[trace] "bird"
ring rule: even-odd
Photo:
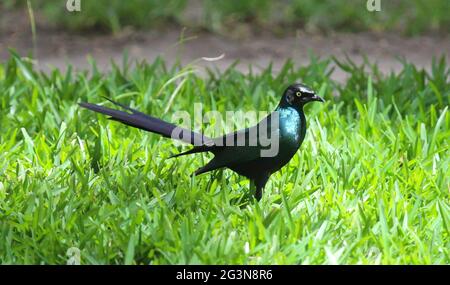
[[[306,118],[303,109],[306,104],[314,101],[325,102],[323,98],[319,96],[309,87],[300,83],[295,83],[290,85],[285,89],[275,110],[262,119],[257,125],[229,133],[218,137],[212,138],[191,130],[173,124],[131,108],[125,105],[106,98],[110,102],[124,110],[113,109],[95,104],[84,102],[78,103],[81,107],[109,116],[108,119],[119,122],[132,127],[158,134],[164,137],[182,141],[193,145],[192,149],[170,156],[177,157],[198,153],[210,152],[215,156],[206,164],[195,171],[192,175],[197,175],[223,168],[227,168],[249,179],[254,190],[254,197],[258,202],[262,197],[263,190],[270,176],[287,164],[297,152],[305,138],[307,126]],[[268,140],[273,145],[268,145]]]

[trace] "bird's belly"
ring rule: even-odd
[[[270,166],[271,173],[278,171],[281,168],[288,163],[295,154],[299,148],[301,144],[295,141],[286,141],[280,143],[278,155],[274,157],[270,157],[262,158],[264,160],[263,164],[266,164]]]
[[[230,169],[241,175],[245,176],[249,178],[254,178],[259,176],[264,173],[267,174],[271,174],[277,171],[287,164],[293,156],[294,156],[300,145],[292,142],[280,142],[279,148],[277,154],[271,157],[260,156],[258,159],[239,164],[240,165],[229,166]]]

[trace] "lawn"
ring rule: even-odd
[[[93,62],[90,71],[55,70],[46,74],[35,71],[31,60],[11,53],[10,61],[0,64],[0,264],[65,264],[73,247],[80,250],[81,264],[417,264],[448,264],[450,260],[450,158],[449,154],[450,116],[448,108],[450,95],[449,68],[444,59],[435,59],[430,71],[421,70],[404,61],[401,73],[383,75],[372,65],[313,58],[310,65],[298,68],[288,61],[280,72],[273,72],[270,67],[260,72],[240,73],[232,67],[223,72],[211,70],[197,74],[195,66],[166,66],[161,58],[150,64],[143,62],[131,65],[126,61],[111,65],[111,71],[100,73]],[[328,101],[324,104],[312,104],[306,108],[308,127],[306,139],[300,150],[288,165],[270,179],[260,203],[249,200],[248,181],[228,170],[218,171],[193,178],[189,174],[210,159],[209,154],[168,159],[170,155],[186,149],[156,135],[127,127],[80,108],[77,103],[83,101],[108,104],[103,95],[169,121],[174,111],[185,110],[192,114],[194,102],[203,102],[205,109],[225,112],[229,110],[270,110],[275,107],[285,87],[294,81],[301,81],[313,87]],[[344,84],[333,82],[328,75],[332,64],[348,73],[350,79]]]

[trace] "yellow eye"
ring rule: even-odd
[[[299,97],[301,96],[301,92],[296,92],[296,96]]]

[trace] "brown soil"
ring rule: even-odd
[[[28,16],[23,12],[0,13],[0,60],[6,60],[9,56],[8,47],[15,48],[22,56],[32,51],[37,61],[38,68],[47,71],[54,67],[65,69],[69,63],[77,69],[85,69],[89,67],[87,56],[92,56],[97,62],[99,69],[108,70],[111,58],[120,62],[126,49],[131,59],[145,59],[151,63],[160,54],[171,64],[178,57],[185,64],[201,57],[216,57],[225,53],[224,59],[213,62],[201,62],[202,66],[215,66],[223,70],[237,59],[241,60],[237,68],[243,71],[248,70],[248,65],[252,64],[255,70],[266,67],[272,61],[276,72],[289,57],[299,66],[309,63],[309,51],[321,57],[335,56],[341,60],[347,55],[358,64],[363,60],[362,56],[366,55],[371,62],[376,62],[382,72],[399,71],[402,65],[398,58],[403,58],[419,67],[430,69],[432,57],[444,55],[450,60],[450,35],[431,35],[409,38],[393,34],[384,34],[362,33],[357,34],[339,33],[324,35],[314,35],[299,31],[296,36],[278,38],[270,35],[253,35],[246,33],[246,38],[232,39],[204,32],[184,30],[184,37],[188,40],[178,45],[183,28],[171,27],[164,31],[156,31],[138,32],[127,29],[118,35],[91,33],[70,33],[38,22],[36,43],[34,47]],[[338,69],[332,75],[334,79],[344,82],[346,75]]]

